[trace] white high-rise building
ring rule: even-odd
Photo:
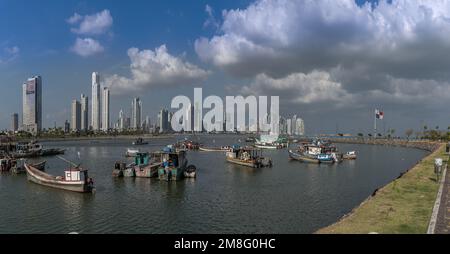
[[[22,129],[29,132],[33,133],[35,135],[42,130],[42,81],[41,76],[35,76],[28,79],[23,85],[23,101],[22,124],[23,124]]]
[[[101,117],[100,96],[101,98],[100,89],[100,77],[98,73],[93,71],[92,76],[92,111],[91,115],[92,119],[91,121],[92,129],[95,130],[100,130],[101,126]]]
[[[89,129],[88,118],[88,105],[89,105],[88,101],[88,97],[83,94],[81,94],[81,102],[80,100],[81,106],[81,130],[86,131]]]
[[[126,125],[126,120],[123,110],[121,109],[119,113],[119,122],[118,120],[119,124],[118,124],[119,126],[117,127],[121,130],[124,130],[126,128],[125,123]]]
[[[294,134],[299,135],[304,135],[305,133],[304,127],[304,123],[303,119],[299,118],[297,118],[296,121],[296,133]]]
[[[81,103],[74,99],[72,102],[71,109],[71,130],[74,131],[79,131],[81,128]]]
[[[107,131],[109,130],[110,126],[110,92],[108,88],[106,87],[103,88],[102,99],[102,130],[106,132]]]
[[[132,102],[132,106],[131,127],[136,130],[140,128],[141,126],[141,109],[142,105],[140,100],[139,97],[135,97]]]

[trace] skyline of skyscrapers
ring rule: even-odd
[[[42,80],[41,76],[35,76],[28,79],[22,86],[22,121],[22,129],[31,133],[35,135],[41,131],[42,127]]]
[[[91,101],[92,99],[92,105],[91,110],[92,108],[91,119],[92,117],[91,123],[92,129],[96,131],[100,130],[101,126],[101,112],[100,95],[101,97],[100,90],[100,76],[97,72],[93,72],[92,75],[92,96]]]
[[[167,132],[169,129],[168,116],[169,118],[168,110],[164,108],[162,109],[161,109],[158,115],[158,121],[159,131],[160,133]]]

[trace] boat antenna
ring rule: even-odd
[[[80,164],[76,165],[78,164],[73,163],[73,162],[66,159],[61,156],[57,155],[57,159],[58,158],[68,163],[77,168],[78,168]]]

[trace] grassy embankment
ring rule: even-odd
[[[445,145],[441,145],[436,151],[426,157],[400,178],[393,181],[376,192],[376,195],[369,198],[349,214],[336,223],[321,229],[316,233],[368,233],[372,232],[383,233],[426,233],[430,219],[439,186],[434,173],[434,160],[437,156],[443,158],[445,164],[449,156],[445,154]]]

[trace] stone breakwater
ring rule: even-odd
[[[373,139],[353,138],[343,138],[339,139],[331,139],[332,142],[337,143],[363,144],[374,145],[396,146],[403,147],[414,148],[428,151],[432,152],[438,149],[442,143],[431,141],[413,141],[393,139]]]

